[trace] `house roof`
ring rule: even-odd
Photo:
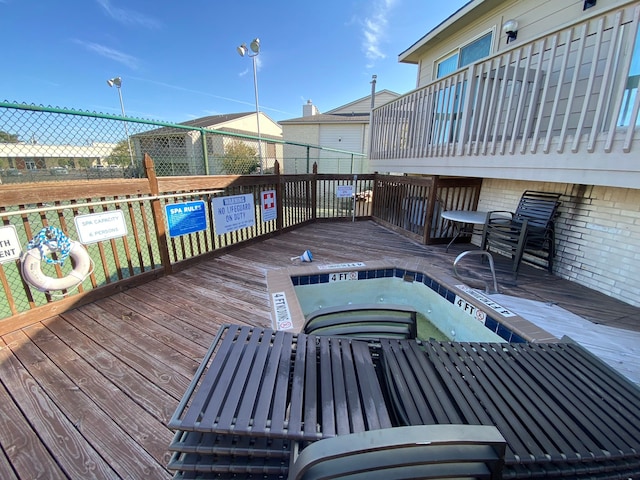
[[[180,125],[184,125],[202,128],[210,128],[216,125],[224,123],[244,117],[252,115],[255,115],[255,111],[251,112],[247,112],[227,114],[216,115],[204,117],[199,118],[180,123]]]
[[[372,95],[368,95],[359,99],[333,109],[323,114],[310,115],[286,120],[279,121],[280,124],[317,124],[322,123],[326,124],[333,123],[369,123],[369,112],[358,112],[344,111],[354,106],[370,99]],[[381,95],[387,95],[396,98],[400,96],[398,93],[385,89],[375,92],[376,98]]]
[[[370,94],[359,99],[353,101],[346,104],[333,109],[324,113],[331,114],[349,108],[349,107],[360,103],[364,101],[370,100],[371,96]],[[383,89],[375,92],[376,100],[378,96],[385,94],[398,98],[401,95],[395,92],[394,92],[387,89]]]
[[[255,116],[256,111],[249,112],[245,112],[208,116],[182,122],[176,124],[196,128],[213,129],[226,132],[252,135],[254,132],[223,126],[226,124],[238,119],[250,116]],[[136,137],[152,135],[161,135],[178,134],[186,132],[187,130],[171,127],[163,127],[152,130],[131,136]],[[260,137],[281,140],[281,137],[272,135],[262,134]],[[261,111],[261,116],[267,117],[271,122],[276,123]]]
[[[492,9],[501,4],[505,0],[471,0],[440,23],[407,49],[399,54],[398,59],[400,63],[418,64],[421,55],[429,43],[446,38],[451,30],[462,30],[465,26],[473,21],[481,14]],[[468,14],[473,11],[473,15]]]
[[[352,113],[350,114],[320,114],[307,116],[286,120],[280,121],[279,124],[305,124],[328,123],[369,123],[369,113]]]

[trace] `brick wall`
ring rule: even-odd
[[[514,210],[523,191],[527,189],[558,192],[562,193],[560,213],[556,223],[556,245],[557,253],[554,266],[554,274],[597,290],[635,306],[640,306],[640,218],[640,189],[629,189],[556,183],[538,183],[492,179],[484,179],[478,210]]]

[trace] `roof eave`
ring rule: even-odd
[[[460,8],[426,34],[407,49],[398,55],[398,63],[418,64],[422,49],[427,44],[434,40],[438,39],[440,36],[462,20],[470,12],[478,8],[489,0],[469,0],[465,5]]]

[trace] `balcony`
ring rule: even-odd
[[[640,183],[640,166],[632,152],[638,149],[639,131],[637,127],[640,98],[638,94],[638,76],[633,64],[640,7],[611,10],[565,29],[551,32],[526,43],[517,43],[514,47],[432,82],[374,110],[372,118],[370,154],[372,169],[378,171],[501,178],[535,181],[548,181],[636,188]]]

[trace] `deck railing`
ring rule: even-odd
[[[375,160],[412,159],[438,157],[563,153],[607,153],[613,151],[615,142],[621,152],[629,152],[637,138],[638,115],[640,108],[637,72],[630,71],[638,29],[640,9],[637,4],[615,10],[526,42],[519,42],[512,48],[437,80],[374,110],[372,117],[370,158],[375,166]],[[635,57],[640,56],[640,46],[636,46]]]
[[[24,252],[27,243],[44,227],[53,226],[63,231],[69,238],[81,240],[82,228],[77,222],[79,216],[108,212],[123,215],[127,234],[94,242],[82,242],[94,264],[91,273],[77,288],[68,291],[42,292],[28,285],[20,274],[20,259],[0,263],[0,320],[0,333],[10,331],[77,305],[119,292],[136,285],[182,269],[209,256],[219,255],[227,249],[316,221],[350,221],[374,218],[382,224],[427,243],[444,242],[452,235],[442,224],[439,215],[440,209],[476,209],[480,186],[480,179],[460,179],[382,176],[373,174],[359,175],[332,175],[326,174],[280,175],[278,165],[273,175],[156,177],[153,162],[147,155],[145,162],[147,179],[113,179],[0,185],[0,216],[3,226],[14,226]],[[212,199],[247,194],[254,198],[255,224],[224,233],[218,233]],[[201,201],[207,214],[204,229],[172,236],[167,212],[173,205]],[[264,192],[275,192],[277,215],[270,219],[263,219],[261,197]],[[66,276],[72,268],[70,259],[64,266],[41,264],[44,274],[56,278]],[[431,229],[424,229],[424,225],[432,225]]]

